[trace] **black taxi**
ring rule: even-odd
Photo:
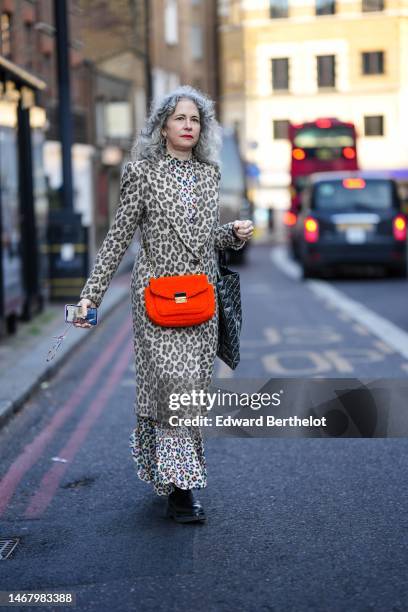
[[[385,267],[393,275],[406,276],[406,255],[407,217],[402,211],[396,183],[386,172],[345,171],[317,173],[311,175],[302,193],[301,208],[294,230],[294,237],[305,277],[316,276],[325,269],[348,265],[363,264],[379,265]]]

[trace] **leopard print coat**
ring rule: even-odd
[[[218,320],[218,304],[213,318],[199,325],[187,327],[160,327],[147,317],[144,301],[144,290],[151,276],[149,261],[156,276],[180,275],[206,272],[210,283],[216,283],[216,249],[232,248],[238,250],[244,246],[244,241],[236,237],[232,230],[232,222],[220,226],[218,201],[220,172],[216,166],[194,159],[194,171],[198,179],[197,193],[197,220],[195,224],[189,223],[185,206],[180,200],[178,183],[170,171],[169,158],[163,157],[155,164],[147,160],[126,163],[121,180],[120,201],[114,221],[97,255],[94,266],[79,297],[91,299],[98,306],[137,228],[141,230],[142,242],[134,263],[131,279],[131,296],[135,354],[136,388],[135,413],[157,419],[163,388],[174,393],[176,386],[168,387],[169,381],[178,381],[177,392],[182,392],[185,381],[198,380],[204,391],[211,382],[217,346]]]

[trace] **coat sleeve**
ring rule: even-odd
[[[219,202],[217,202],[217,226],[214,232],[214,242],[215,248],[220,249],[233,248],[231,249],[237,250],[242,249],[246,242],[236,236],[233,230],[233,221],[219,226],[220,217],[219,206]],[[219,183],[221,175],[218,167],[215,171],[216,173],[217,188],[219,191]]]
[[[93,268],[80,294],[80,299],[87,298],[99,306],[114,274],[124,254],[132,239],[143,214],[143,208],[141,170],[135,163],[128,162],[125,167],[121,178],[120,189],[120,199],[113,223],[110,228],[97,254]]]

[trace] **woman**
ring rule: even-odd
[[[142,239],[132,272],[131,292],[136,374],[136,404],[137,424],[130,437],[130,445],[139,478],[152,483],[156,494],[168,496],[167,515],[179,522],[202,522],[206,517],[202,505],[193,496],[192,489],[206,487],[207,477],[202,435],[199,427],[171,426],[159,420],[160,390],[171,380],[200,380],[207,389],[212,376],[217,346],[218,320],[218,304],[213,318],[203,323],[187,327],[161,327],[150,320],[146,313],[144,291],[151,276],[164,276],[206,273],[211,284],[216,282],[216,249],[240,249],[253,234],[251,220],[240,220],[219,226],[218,190],[220,177],[217,158],[221,142],[221,129],[215,118],[213,102],[191,86],[181,86],[167,96],[153,109],[133,150],[135,161],[127,163],[121,180],[120,201],[114,222],[99,251],[92,271],[80,295],[84,317],[88,306],[99,306],[111,279],[139,225]],[[77,322],[78,327],[91,327],[86,322]]]

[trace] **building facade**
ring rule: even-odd
[[[153,98],[158,99],[179,84],[189,84],[209,94],[213,99],[217,99],[217,69],[218,65],[216,29],[216,2],[212,0],[152,0],[151,5],[151,27],[150,46],[153,88]]]
[[[408,143],[400,136],[408,133],[408,117],[405,110],[408,106],[408,0],[305,0],[301,3],[289,0],[219,0],[219,11],[221,47],[221,95],[222,117],[226,124],[235,125],[239,132],[242,152],[246,159],[259,166],[260,176],[255,192],[256,206],[264,208],[286,209],[289,205],[289,185],[290,149],[287,137],[287,122],[301,122],[322,117],[333,117],[355,123],[358,135],[358,153],[360,166],[364,169],[403,168],[408,166]]]
[[[217,68],[215,42],[216,33],[215,22],[216,0],[80,0],[82,54],[95,66],[97,72],[95,108],[96,116],[96,200],[95,224],[96,244],[100,243],[114,214],[118,199],[118,187],[122,164],[128,156],[135,136],[143,128],[151,100],[156,101],[180,84],[190,84],[214,96],[216,91]]]
[[[0,236],[0,335],[6,332],[14,332],[19,318],[29,319],[35,311],[40,310],[48,294],[48,277],[47,258],[44,252],[46,237],[47,199],[43,155],[46,127],[46,114],[44,106],[44,92],[48,84],[36,73],[32,57],[21,52],[21,46],[32,42],[33,7],[29,3],[19,6],[14,2],[3,0],[0,4]]]

